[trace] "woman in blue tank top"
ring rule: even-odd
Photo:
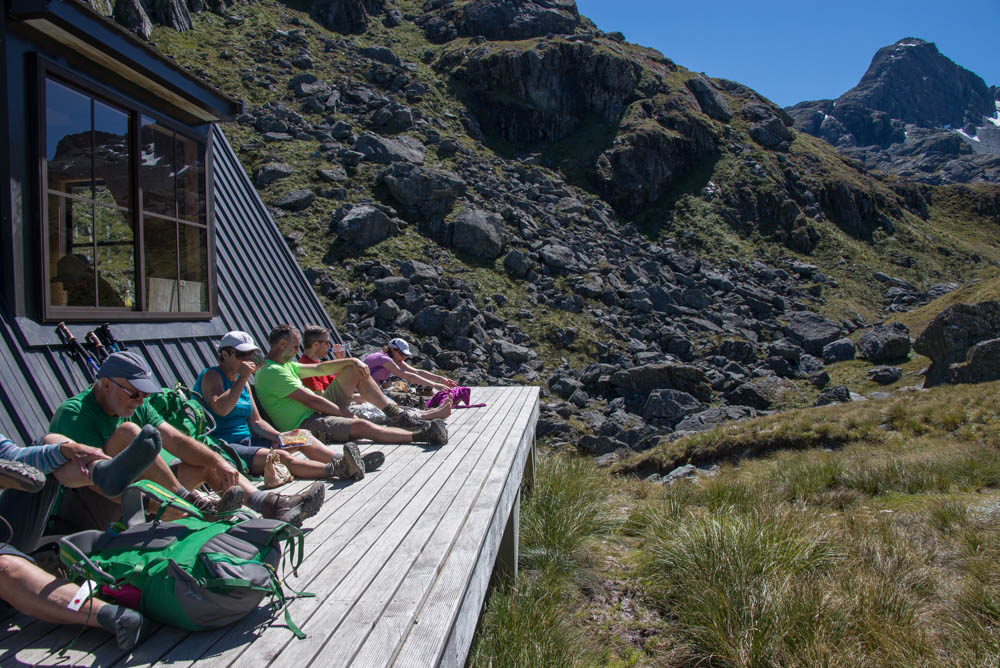
[[[225,335],[219,345],[218,355],[219,363],[202,371],[192,388],[203,396],[209,412],[217,424],[212,436],[229,443],[244,461],[252,475],[263,474],[267,455],[275,447],[281,461],[293,476],[303,479],[362,479],[366,471],[376,469],[385,460],[381,452],[369,453],[362,458],[356,444],[350,443],[344,445],[343,457],[306,432],[307,438],[303,445],[285,446],[281,445],[281,434],[261,416],[249,389],[249,382],[264,357],[248,333],[233,330]],[[308,459],[292,456],[294,450],[300,450]]]

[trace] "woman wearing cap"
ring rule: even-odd
[[[412,367],[405,360],[412,355],[411,349],[408,343],[402,338],[393,338],[381,351],[367,355],[363,360],[370,370],[372,378],[380,384],[387,380],[390,376],[396,376],[411,383],[430,386],[435,392],[458,386],[457,382],[430,372]]]
[[[264,356],[249,334],[239,331],[233,331],[226,334],[220,343],[218,353],[219,364],[201,371],[193,389],[203,396],[216,423],[212,436],[231,444],[255,476],[264,472],[266,458],[271,448],[280,443],[281,433],[261,417],[247,384],[257,369]],[[368,453],[363,459],[356,444],[350,443],[344,445],[343,458],[310,435],[308,441],[303,445],[277,451],[282,462],[292,475],[304,479],[362,479],[366,471],[376,469],[385,460],[381,452]],[[299,449],[308,459],[291,456],[291,449]]]

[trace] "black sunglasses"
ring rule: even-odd
[[[110,381],[121,389],[133,400],[148,397],[148,393],[137,390],[131,390],[127,387],[113,378],[108,378]]]

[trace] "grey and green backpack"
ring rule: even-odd
[[[60,558],[67,569],[69,578],[79,581],[90,579],[103,586],[103,593],[164,624],[194,631],[222,627],[240,619],[256,608],[269,595],[275,608],[285,608],[285,621],[296,636],[305,637],[289,618],[284,590],[278,575],[282,542],[288,547],[287,556],[293,572],[301,562],[303,551],[303,532],[288,523],[236,513],[229,518],[212,522],[205,520],[199,510],[151,481],[137,481],[122,494],[123,519],[106,531],[89,530],[60,538]],[[142,495],[146,494],[160,501],[159,513],[153,521],[146,521]],[[163,511],[172,506],[186,512],[190,517],[172,521],[160,521]]]

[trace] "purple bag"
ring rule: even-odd
[[[442,390],[437,393],[427,400],[425,407],[432,408],[441,405],[449,395],[451,397],[453,406],[457,408],[460,403],[464,403],[468,407],[470,400],[471,388],[463,386],[458,386],[453,388]]]

